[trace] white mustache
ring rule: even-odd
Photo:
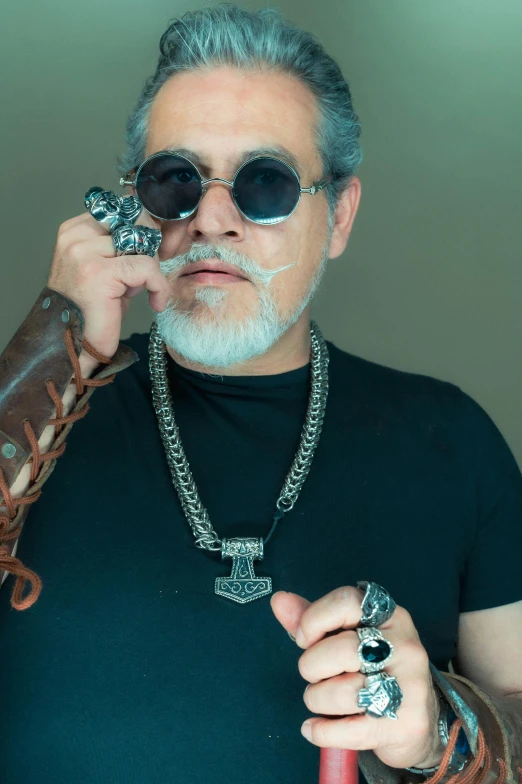
[[[177,271],[195,262],[211,258],[216,258],[235,267],[246,274],[250,278],[258,278],[265,286],[269,286],[274,277],[281,272],[296,265],[297,261],[273,270],[267,270],[260,267],[256,262],[232,249],[222,245],[202,244],[195,243],[187,253],[178,255],[160,262],[160,269],[165,274]]]

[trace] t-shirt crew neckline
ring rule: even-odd
[[[308,382],[310,370],[310,362],[303,366],[283,373],[266,375],[247,375],[239,376],[206,374],[202,372],[186,368],[177,363],[166,351],[168,367],[170,372],[194,385],[208,389],[217,388],[221,389],[225,387],[267,389],[298,387]]]

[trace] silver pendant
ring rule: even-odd
[[[272,582],[270,577],[257,577],[254,572],[253,560],[263,560],[263,538],[224,538],[222,542],[221,559],[233,558],[232,571],[230,577],[217,577],[215,583],[215,593],[236,602],[243,604],[268,595],[272,592]]]

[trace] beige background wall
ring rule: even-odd
[[[317,33],[347,75],[363,128],[362,200],[346,253],[331,263],[312,311],[327,338],[346,350],[384,364],[452,381],[476,399],[494,419],[522,465],[522,332],[521,328],[522,102],[522,2],[516,0],[274,0],[292,21]],[[95,184],[118,190],[114,161],[122,143],[125,118],[156,61],[159,36],[170,18],[203,3],[156,0],[84,0],[4,0],[0,13],[2,44],[0,51],[2,121],[0,127],[2,161],[1,192],[2,259],[0,263],[0,347],[2,351],[45,284],[59,223],[83,211],[84,190]],[[149,330],[152,317],[145,294],[133,301],[122,335]],[[260,4],[244,0],[243,7],[256,8]]]

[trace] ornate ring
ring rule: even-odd
[[[358,648],[358,655],[361,662],[361,667],[360,671],[365,674],[380,672],[389,662],[394,650],[393,646],[382,634],[378,629],[370,628],[357,628],[356,630],[361,642]]]
[[[361,604],[362,616],[359,623],[361,626],[376,627],[381,625],[390,619],[393,613],[396,608],[396,604],[387,591],[381,586],[374,582],[362,581],[358,581],[357,586],[366,592]]]
[[[126,223],[134,224],[143,209],[143,205],[138,197],[134,195],[128,195],[130,196],[121,197],[121,202],[120,213]]]
[[[101,187],[95,186],[87,191],[84,198],[84,202],[87,209],[96,220],[100,223],[111,233],[126,223],[131,224],[137,219],[143,208],[142,204],[138,197],[133,195],[124,197],[118,196],[111,191],[104,191]]]
[[[86,192],[84,200],[85,205],[90,214],[111,233],[117,228],[125,223],[125,219],[120,215],[121,205],[121,197],[119,197],[111,191],[104,191],[98,187],[93,187]]]
[[[117,256],[128,255],[147,255],[152,257],[156,254],[161,243],[162,235],[160,230],[139,225],[135,226],[126,224],[113,231],[112,236]]]
[[[403,694],[395,677],[384,672],[367,676],[365,688],[360,689],[358,693],[358,707],[365,707],[365,713],[378,718],[383,717],[387,717],[393,719],[398,719],[396,713],[402,702]]]

